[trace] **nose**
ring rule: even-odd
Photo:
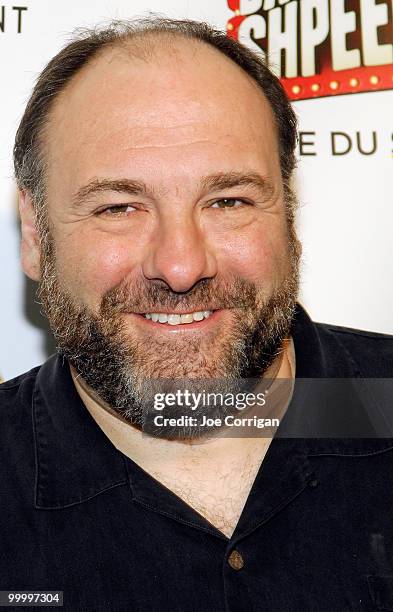
[[[217,272],[217,264],[216,259],[197,220],[190,215],[184,215],[176,218],[168,216],[160,220],[149,244],[148,252],[142,266],[144,277],[150,280],[163,280],[174,291],[179,293],[188,291],[201,279],[213,278]]]

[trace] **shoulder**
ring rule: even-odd
[[[340,346],[347,356],[357,367],[359,375],[369,377],[392,377],[393,373],[393,335],[386,334],[352,328],[323,323],[315,323],[320,340],[324,344],[335,344]]]
[[[36,378],[41,366],[37,366],[29,371],[18,376],[1,384],[0,385],[0,411],[1,429],[4,434],[7,420],[15,426],[18,421],[22,418],[22,415],[26,416],[26,412],[30,411]]]
[[[27,379],[31,378],[35,378],[37,374],[41,367],[40,365],[39,365],[26,372],[19,375],[0,384],[0,391],[9,391],[16,388],[20,387]]]
[[[23,388],[27,384],[32,380],[34,381],[41,367],[42,366],[36,366],[30,370],[4,382],[0,384],[0,397],[3,399],[7,397],[11,397],[18,393],[19,389]]]

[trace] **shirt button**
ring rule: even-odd
[[[233,550],[229,556],[228,559],[228,563],[232,569],[237,570],[238,570],[242,569],[244,565],[244,561],[242,556],[237,550]]]

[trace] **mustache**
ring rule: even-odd
[[[213,310],[226,308],[237,308],[244,309],[256,307],[257,288],[255,284],[239,277],[235,277],[231,280],[201,279],[191,287],[189,291],[180,293],[174,291],[162,280],[143,281],[139,279],[134,281],[123,281],[106,292],[102,298],[100,311],[104,315],[131,312],[137,313],[158,312],[162,309],[173,311],[181,308],[190,311],[200,309],[203,305],[204,309]]]

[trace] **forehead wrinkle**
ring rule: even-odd
[[[147,144],[137,144],[135,143],[125,150],[131,151],[134,149],[138,150],[145,149],[153,149],[170,148],[185,147],[203,144],[209,143],[210,144],[214,144],[208,139],[202,139],[186,142],[165,143]]]
[[[181,124],[160,126],[150,124],[140,125],[127,125],[126,118],[121,126],[99,132],[92,126],[77,147],[77,143],[70,143],[72,149],[83,147],[100,147],[105,151],[108,146],[108,141],[112,144],[116,143],[118,149],[125,152],[135,150],[168,148],[200,146],[206,146],[235,145],[237,150],[241,144],[245,146],[246,142],[240,143],[238,134],[228,131],[227,127],[215,124],[207,121],[202,124],[198,121],[190,122]],[[251,132],[248,137],[253,137]],[[249,140],[244,137],[244,141]]]
[[[155,125],[151,123],[147,123],[144,125],[126,125],[127,133],[125,138],[125,129],[124,125],[117,129],[111,132],[111,139],[119,137],[122,140],[126,139],[130,144],[130,148],[151,147],[163,146],[160,141],[162,138],[164,146],[186,146],[197,144],[213,143],[218,139],[225,141],[233,140],[234,135],[223,127],[212,122],[206,121],[202,123],[197,119],[183,123],[177,123],[170,125]],[[99,144],[102,140],[105,145],[109,134],[103,132],[100,136],[94,133],[95,141]],[[208,137],[197,133],[206,132],[206,127],[210,128]],[[144,144],[147,140],[148,144]]]

